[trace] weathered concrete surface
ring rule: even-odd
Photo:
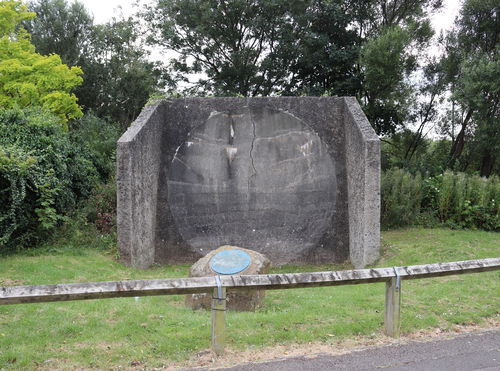
[[[164,100],[148,108],[118,142],[118,168],[119,206],[118,228],[120,248],[124,261],[135,266],[145,267],[152,263],[193,262],[218,246],[228,244],[257,250],[269,256],[273,264],[300,263],[323,263],[353,259],[357,268],[374,260],[378,252],[379,194],[377,185],[378,177],[369,177],[379,171],[378,143],[369,134],[365,119],[356,102],[349,98],[317,97],[275,97],[269,98],[193,98]],[[149,112],[154,112],[150,125],[143,125]],[[360,222],[365,227],[352,227],[351,222]],[[348,186],[357,188],[349,193]],[[356,170],[352,167],[371,167]]]
[[[370,125],[354,97],[345,98],[344,125],[345,124],[347,184],[349,212],[349,235],[350,259],[355,268],[362,268],[368,264],[374,262],[379,256],[380,234],[380,145],[378,137]]]
[[[119,140],[117,148],[117,222],[119,230],[118,238],[121,260],[139,268],[146,268],[154,263],[155,251],[155,231],[157,207],[158,189],[161,159],[161,135],[163,122],[160,112],[160,107],[147,105],[135,122]]]
[[[303,255],[315,247],[330,225],[334,210],[336,195],[336,180],[334,164],[325,146],[317,135],[300,120],[288,113],[263,107],[244,107],[239,111],[228,114],[214,111],[207,121],[190,132],[187,139],[176,152],[167,177],[168,203],[178,229],[184,240],[193,248],[201,252],[209,246],[219,246],[226,243],[242,246],[266,254],[276,265],[299,260]]]
[[[208,277],[218,275],[210,267],[210,261],[212,257],[220,251],[238,249],[246,252],[250,255],[251,259],[250,265],[244,270],[238,273],[239,275],[260,274],[265,274],[269,273],[270,263],[269,259],[263,255],[254,251],[233,246],[226,245],[210,252],[205,256],[196,262],[190,269],[189,277]],[[228,290],[227,295],[226,304],[228,310],[239,311],[254,311],[263,305],[265,294],[265,290],[237,290],[239,291]],[[194,309],[211,309],[211,294],[200,293],[202,294],[192,294],[186,296],[186,305]]]

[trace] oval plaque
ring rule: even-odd
[[[213,256],[210,261],[210,268],[215,272],[221,274],[229,275],[238,273],[246,269],[250,265],[251,259],[250,255],[243,251],[235,249],[230,250],[225,250],[218,253]]]

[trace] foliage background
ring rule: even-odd
[[[402,169],[393,168],[384,172],[382,176],[381,189],[382,202],[381,219],[382,227],[386,229],[418,225],[432,227],[441,225],[453,228],[483,229],[485,230],[500,231],[500,207],[499,203],[500,191],[500,182],[498,177],[494,176],[487,179],[474,175],[469,175],[462,173],[455,173],[448,171],[442,174],[430,177],[424,177],[419,173],[414,175]]]
[[[60,124],[58,117],[39,109],[14,110],[0,110],[0,198],[2,209],[0,220],[0,247],[15,248],[25,247],[44,239],[47,235],[61,220],[66,211],[74,208],[79,201],[86,198],[98,180],[98,174],[93,162],[90,150],[83,145],[71,141],[67,134]]]
[[[114,234],[116,206],[114,176],[116,139],[133,121],[149,98],[167,92],[174,95],[356,95],[382,142],[382,227],[391,228],[416,225],[499,230],[498,190],[500,131],[499,10],[495,0],[465,0],[453,29],[443,35],[434,35],[429,19],[443,4],[438,0],[366,0],[220,1],[156,0],[131,17],[117,16],[105,24],[97,24],[82,2],[62,0],[33,0],[26,4],[16,0],[0,0],[0,198],[0,247],[12,249],[34,246],[49,235],[79,207],[85,221],[96,224],[101,232]],[[151,62],[149,48],[169,52],[169,63]],[[426,55],[429,45],[437,42],[444,52],[439,56]]]

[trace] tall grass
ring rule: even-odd
[[[415,216],[419,214],[421,206],[423,194],[422,179],[420,175],[414,176],[407,172],[401,169],[393,169],[384,173],[381,184],[382,192],[382,224],[389,227],[398,227],[415,224]]]
[[[460,173],[446,172],[438,176],[425,178],[419,174],[413,175],[402,169],[394,168],[384,172],[381,183],[382,193],[382,227],[387,228],[401,227],[412,225],[445,225],[455,228],[466,228],[490,230],[500,230],[500,206],[498,201],[500,197],[500,182],[498,177],[494,176],[487,179],[477,176]]]

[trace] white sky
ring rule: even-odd
[[[451,28],[456,17],[459,13],[461,6],[462,1],[458,0],[444,0],[442,9],[432,17],[432,24],[437,34],[438,33],[443,30],[447,30]]]
[[[134,13],[133,4],[137,1],[133,0],[80,0],[93,15],[95,23],[105,23],[110,20],[112,17],[120,14],[120,10],[117,8],[121,7],[122,8],[121,12],[126,16],[130,15]]]
[[[93,14],[96,23],[104,23],[109,20],[114,16],[119,14],[120,10],[117,9],[121,6],[123,14],[126,16],[133,14],[135,11],[132,5],[138,1],[136,0],[80,0]],[[434,15],[432,22],[436,31],[439,32],[450,28],[459,11],[461,2],[460,0],[444,0],[444,5],[440,12]],[[144,0],[139,0],[140,3],[144,3]]]

